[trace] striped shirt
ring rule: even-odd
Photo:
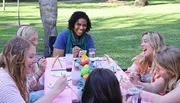
[[[0,103],[25,103],[24,99],[22,97],[18,88],[13,80],[9,74],[2,68],[0,68]]]

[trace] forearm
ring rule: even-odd
[[[31,77],[28,79],[28,85],[29,91],[39,90],[39,87],[36,86],[39,84],[40,75],[42,75],[37,73],[39,72],[36,73]]]
[[[144,90],[155,93],[159,93],[163,91],[164,91],[165,87],[166,87],[165,80],[162,78],[158,78],[160,79],[156,79],[156,81],[152,83],[147,83],[137,82],[141,84],[140,85],[144,86]]]
[[[162,100],[162,96],[161,96],[157,94],[144,91],[141,91],[140,96],[141,94],[142,99],[148,102],[153,103],[164,103]]]
[[[139,85],[143,86],[143,90],[150,92],[153,92],[154,93],[153,85],[150,83],[143,83],[139,81],[138,84]]]
[[[39,83],[37,83],[37,85],[31,88],[31,91],[43,90],[44,89],[44,85],[42,85]]]
[[[39,71],[35,73],[34,76],[37,82],[38,82],[43,73],[41,70],[37,70]]]
[[[60,49],[58,49],[54,48],[53,51],[53,57],[60,56],[58,57],[63,57],[64,55],[64,50]]]
[[[51,90],[41,98],[35,102],[33,103],[52,103],[55,98],[57,97],[60,92],[54,89]]]

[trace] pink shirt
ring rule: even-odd
[[[0,68],[0,103],[25,103],[25,102],[22,97],[18,88],[13,80],[7,72],[2,68]]]

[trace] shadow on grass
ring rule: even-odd
[[[178,19],[173,20],[173,17],[177,17],[180,15],[178,13],[174,13],[166,15],[164,14],[159,15],[155,14],[150,16],[146,14],[145,15],[141,14],[142,15],[136,14],[124,16],[102,17],[95,18],[91,18],[93,29],[88,33],[91,34],[94,40],[97,50],[97,56],[102,56],[105,54],[107,54],[114,59],[119,61],[118,63],[122,68],[126,68],[130,66],[132,62],[131,60],[133,57],[141,52],[140,41],[141,43],[141,36],[143,32],[148,31],[156,31],[161,33],[165,38],[168,45],[172,45],[175,46],[180,47],[180,30],[179,24],[180,22],[180,18]],[[6,43],[9,38],[13,37],[18,29],[18,27],[3,27],[5,28],[0,28],[0,32],[1,36],[0,41]],[[41,23],[32,23],[38,31],[39,37],[38,51],[43,51],[44,34],[43,30],[42,25]],[[59,32],[67,28],[66,21],[62,21],[64,22],[57,22],[58,27],[57,25],[58,32]],[[6,18],[11,21],[16,20],[15,16],[10,16]],[[33,17],[32,16],[31,21],[35,20],[39,18]],[[29,18],[22,18],[22,20],[29,20]],[[0,45],[1,50],[3,46]],[[1,19],[6,20],[1,17],[0,18]]]
[[[179,40],[180,42],[180,36],[179,31],[180,27],[178,26],[180,19],[178,19],[174,21],[173,22],[171,18],[167,19],[164,18],[168,16],[169,15],[163,15],[155,17],[141,16],[135,16],[132,18],[127,18],[127,16],[112,17],[108,18],[104,18],[92,20],[94,25],[93,30],[89,33],[92,34],[92,35],[96,45],[98,45],[97,50],[97,55],[102,56],[104,55],[102,54],[107,54],[114,59],[119,61],[119,65],[123,68],[126,68],[130,66],[132,62],[131,59],[136,55],[143,51],[141,51],[141,49],[140,45],[141,41],[141,36],[143,32],[148,31],[153,31],[160,32],[165,38],[168,45],[172,45],[175,46],[180,47]],[[155,22],[150,24],[146,22],[141,18],[148,18],[149,21],[160,18],[165,20],[167,21],[162,24],[158,24]],[[114,27],[118,25],[123,25],[129,23],[135,22],[136,24],[127,27],[113,28]],[[100,28],[104,25],[102,22],[107,22],[108,25],[109,23],[109,29],[107,25],[106,27],[108,28]],[[110,23],[109,20],[113,20]],[[173,15],[178,15],[176,14],[170,14]],[[118,19],[121,18],[122,20]]]

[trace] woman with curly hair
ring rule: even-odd
[[[65,54],[70,53],[72,53],[74,57],[77,57],[79,53],[80,50],[86,50],[88,55],[89,48],[95,48],[93,39],[92,39],[91,35],[87,34],[88,30],[89,32],[91,28],[91,22],[89,18],[86,14],[86,13],[81,11],[77,11],[73,13],[69,20],[68,29],[60,33],[57,37],[55,42],[53,46],[54,48],[53,52],[53,56],[65,56]]]

